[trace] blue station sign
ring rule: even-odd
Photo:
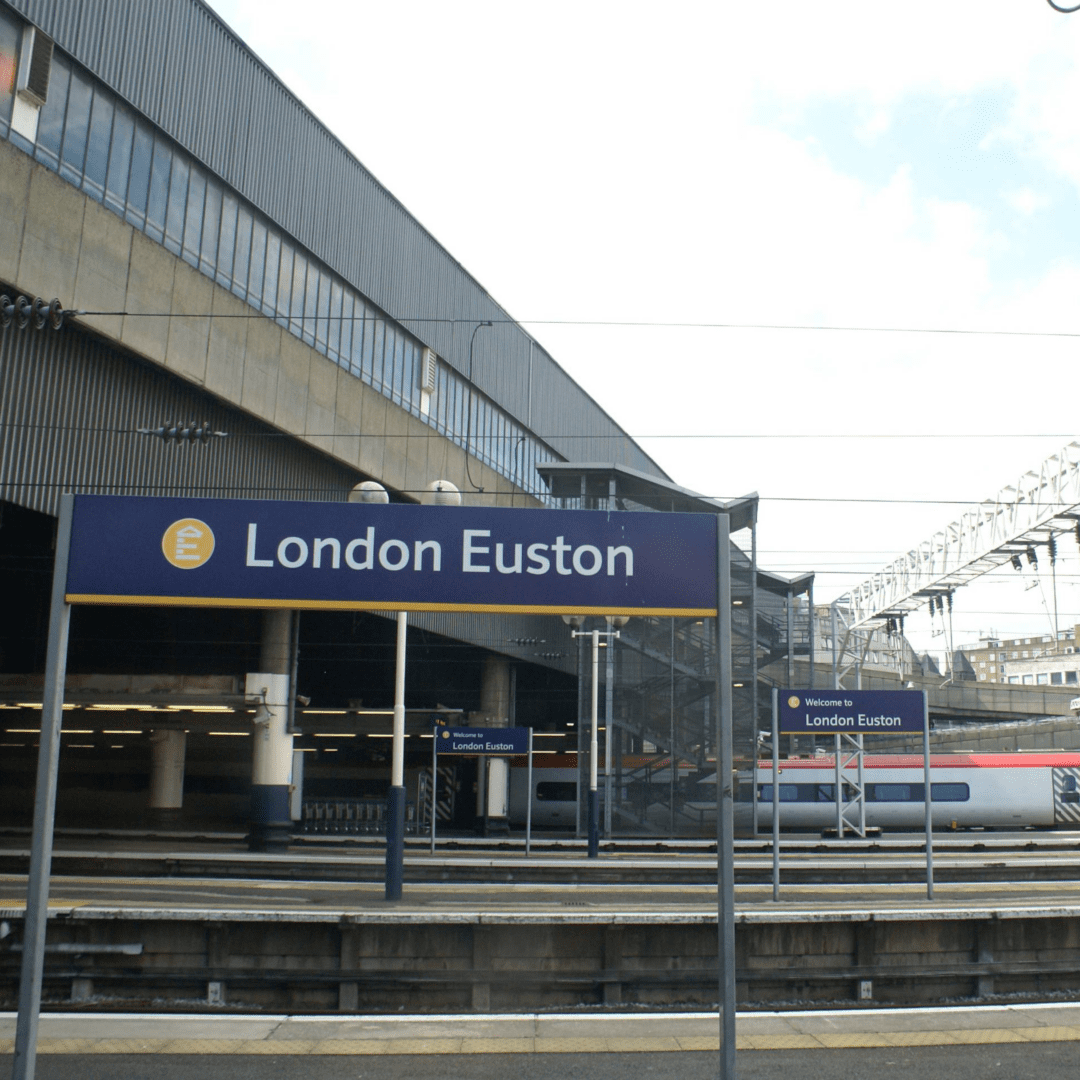
[[[500,728],[435,728],[436,749],[438,754],[485,755],[505,755],[520,756],[529,753],[529,729],[520,727]]]
[[[924,695],[922,691],[888,691],[808,690],[803,689],[780,691],[779,730],[781,734],[881,734],[922,732],[925,724]]]
[[[570,614],[643,614],[698,617],[717,614],[717,527],[712,515],[592,511],[106,496],[75,496],[66,598],[69,603],[374,610],[452,610]]]

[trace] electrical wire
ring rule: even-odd
[[[492,319],[402,315],[379,317],[364,315],[341,316],[322,315],[302,321],[321,322],[395,322],[400,325],[419,324],[473,325],[479,322],[495,325],[683,329],[752,330],[775,331],[810,331],[814,332],[1018,337],[1023,338],[1080,338],[1080,331],[1037,331],[990,329],[967,329],[951,327],[902,327],[819,324],[637,320],[496,318]],[[122,310],[98,311],[75,309],[65,312],[69,316],[210,319],[278,319],[261,312],[221,313],[130,312]],[[298,320],[282,316],[285,321],[293,322]]]
[[[826,496],[758,496],[760,503],[794,503],[854,505],[938,506],[979,507],[980,501],[975,499],[883,498]],[[9,484],[20,489],[44,490],[58,488],[69,490],[77,489],[85,493],[100,489],[107,489],[112,492],[127,490],[179,491],[187,493],[191,483],[169,485],[151,482],[123,485],[108,482],[88,483],[81,481],[39,481],[27,482],[11,480]],[[225,483],[216,485],[198,485],[201,491],[265,492],[323,494],[342,495],[341,488],[289,487],[268,484],[249,486]],[[720,502],[732,501],[746,497],[729,494],[719,495],[703,495],[699,493],[695,497]],[[494,488],[483,491],[485,495],[492,496],[520,494],[520,490],[511,488]],[[1060,507],[1068,510],[1077,504],[1070,502],[1042,502],[1044,508]],[[401,494],[420,496],[427,494],[427,489],[397,489]]]
[[[902,432],[898,433],[864,432],[793,433],[785,432],[734,433],[728,432],[704,433],[670,432],[640,433],[560,433],[548,434],[533,432],[533,437],[544,443],[563,438],[578,441],[648,440],[781,441],[870,441],[900,440],[997,441],[1005,439],[1080,439],[1076,432],[1041,432],[932,433]],[[316,438],[371,438],[403,440],[446,439],[446,435],[438,431],[370,435],[363,432],[313,432],[305,430],[296,432],[276,431],[229,433],[232,440]],[[144,434],[128,427],[99,427],[72,425],[58,425],[41,422],[0,422],[0,430],[66,432],[82,434]],[[503,434],[491,433],[484,436],[486,442],[516,442],[525,437],[511,432]]]

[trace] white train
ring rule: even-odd
[[[934,827],[939,829],[972,828],[1080,827],[1080,752],[1047,752],[1043,753],[974,753],[931,755],[931,791]],[[864,755],[863,766],[867,827],[894,829],[922,829],[924,822],[924,776],[922,755]],[[785,830],[823,830],[836,826],[834,759],[829,757],[781,760],[779,778],[780,825]],[[533,764],[532,821],[534,829],[573,828],[577,820],[577,771],[575,755],[552,755]],[[735,825],[738,834],[750,835],[755,819],[759,833],[772,830],[772,761],[759,760],[754,784],[749,768],[740,773],[736,796]],[[688,821],[715,825],[715,797],[712,777],[688,790],[689,767],[679,768],[679,803]],[[524,827],[528,784],[526,766],[518,759],[511,770],[510,819],[513,825]],[[643,805],[643,811],[661,827],[669,820],[667,806],[655,805],[655,815]],[[651,781],[667,789],[671,776],[662,760]],[[633,794],[628,790],[621,793],[624,803]],[[644,758],[623,764],[631,769]]]
[[[578,772],[576,754],[564,755],[537,755],[534,759],[532,774],[532,827],[538,829],[575,829],[577,821],[577,792]],[[514,758],[510,771],[509,818],[511,826],[524,828],[526,822],[528,791],[528,770],[524,758]],[[582,791],[583,799],[588,792]]]
[[[1080,826],[1080,752],[1049,752],[1045,753],[974,753],[930,755],[930,782],[934,828],[1007,828]],[[920,830],[924,824],[924,772],[922,755],[866,755],[862,764],[868,827]],[[778,802],[781,828],[815,830],[835,826],[835,762],[831,757],[780,761]],[[759,831],[772,830],[772,761],[757,762],[757,822]]]

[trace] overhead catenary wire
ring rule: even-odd
[[[758,502],[913,506],[917,505],[969,507],[979,505],[979,499],[881,498],[826,496],[758,496]],[[271,484],[247,485],[226,483],[215,485],[198,485],[202,491],[272,491],[284,493],[304,492],[312,494],[341,495],[341,488],[317,488],[309,486],[286,487]],[[73,485],[83,491],[102,488],[118,490],[125,486],[105,481],[94,483],[63,481],[29,481],[7,480],[11,485],[20,488],[50,489],[55,488],[71,489]],[[138,490],[152,488],[156,491],[173,490],[187,490],[191,484],[168,485],[145,482],[126,486]],[[491,488],[482,492],[486,496],[509,496],[520,493],[520,489],[508,488]],[[696,493],[699,498],[723,502],[746,497],[731,494],[719,495],[705,495]],[[426,489],[401,488],[396,490],[401,494],[420,496],[427,494]],[[1053,503],[1047,502],[1042,504],[1047,507],[1058,506],[1067,509],[1075,505],[1070,502]],[[177,448],[177,452],[189,453],[188,448]]]
[[[582,441],[597,440],[720,440],[745,441],[818,440],[822,441],[841,440],[851,441],[866,440],[984,440],[997,442],[1003,439],[1071,439],[1080,437],[1074,432],[995,432],[981,433],[853,432],[803,433],[777,432],[738,433],[734,432],[696,433],[691,432],[619,433],[575,433],[569,436],[562,433],[533,433],[537,439],[571,438]],[[290,439],[298,437],[320,438],[443,439],[448,437],[439,431],[373,435],[363,432],[305,432],[249,432],[233,436],[239,439]],[[51,432],[132,433],[130,428],[0,422],[0,427],[23,430],[47,430]],[[503,434],[493,433],[484,436],[489,441],[519,441],[523,436],[513,433]]]
[[[534,437],[542,441],[571,437],[576,441],[654,440],[784,441],[835,441],[935,440],[966,441],[983,440],[996,442],[1005,439],[1080,439],[1076,432],[1004,432],[985,433],[851,432],[807,433],[775,432],[740,433],[734,432],[696,433],[691,432],[619,433],[549,433],[533,432]],[[446,439],[447,435],[435,430],[427,432],[406,432],[398,434],[305,430],[294,432],[274,431],[241,433],[233,435],[233,439],[358,438],[371,438],[403,440]],[[0,422],[0,427],[14,430],[112,434],[131,434],[136,430],[126,427],[104,427],[85,425],[64,425],[39,422]],[[483,437],[490,442],[517,442],[524,436],[512,432],[503,434],[491,433]]]
[[[302,316],[269,316],[260,311],[237,313],[211,312],[132,312],[124,310],[100,310],[71,309],[64,312],[68,316],[236,320],[269,318],[275,321],[323,323],[336,322],[395,322],[399,324],[425,324],[470,325],[481,324],[520,326],[565,326],[627,328],[744,330],[808,332],[1020,337],[1025,338],[1080,338],[1080,331],[1049,331],[946,327],[865,326],[840,324],[739,322],[733,321],[579,319],[542,319],[481,316],[462,317],[396,314],[392,316],[367,314]]]

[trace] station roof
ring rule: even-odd
[[[757,579],[758,587],[767,591],[781,595],[798,595],[809,591],[812,587],[814,579],[814,572],[806,572],[795,575],[786,575],[763,570],[759,568],[757,572]]]
[[[616,501],[631,500],[649,509],[666,512],[727,514],[731,520],[731,533],[756,525],[758,501],[757,492],[738,499],[724,501],[705,497],[671,482],[618,463],[545,462],[537,466],[537,470],[549,485],[552,495],[558,498],[575,498],[581,496],[581,479],[616,479]]]

